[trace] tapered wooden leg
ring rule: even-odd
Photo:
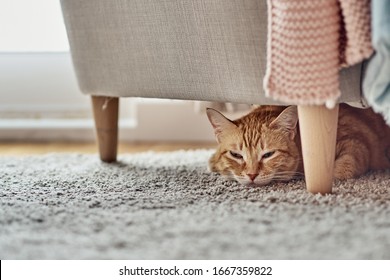
[[[119,98],[96,96],[92,96],[92,101],[94,116],[97,141],[99,149],[100,159],[105,162],[115,162],[117,155],[118,133],[118,120],[119,102]]]
[[[329,110],[324,106],[298,106],[299,123],[302,146],[302,152],[307,190],[312,193],[320,193],[322,194],[331,193],[334,174],[334,166],[336,141],[338,118],[338,105],[333,109]]]

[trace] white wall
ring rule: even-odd
[[[88,99],[84,96],[80,94],[74,74],[70,56],[69,53],[0,53],[0,113],[2,117],[6,116],[12,113],[17,113],[18,117],[28,117],[35,116],[40,117],[45,115],[50,116],[54,116],[71,111],[75,112],[84,111],[88,108]]]
[[[69,47],[64,24],[59,0],[0,0],[0,52],[55,52],[68,51]]]

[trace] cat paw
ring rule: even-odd
[[[334,176],[336,179],[343,180],[351,179],[355,177],[357,177],[350,171],[341,170],[336,170],[335,168]]]
[[[343,180],[355,178],[358,174],[356,174],[357,172],[355,164],[354,159],[351,155],[346,155],[341,158],[337,159],[335,162],[334,173],[334,177],[340,180]]]
[[[344,154],[344,155],[336,159],[335,163],[334,172],[334,177],[341,180],[356,178],[364,174],[368,171],[369,167],[368,166],[368,161],[363,158],[364,157],[357,158],[353,155],[349,154]]]

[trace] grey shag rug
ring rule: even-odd
[[[64,154],[50,154],[39,156],[17,157],[0,157],[0,259],[390,259],[390,171],[374,172],[355,180],[336,182],[333,194],[324,196],[308,194],[302,180],[254,188],[245,187],[233,182],[227,182],[217,175],[207,172],[206,164],[212,150],[195,150],[164,153],[151,152],[120,156],[118,164],[102,164],[96,155]]]

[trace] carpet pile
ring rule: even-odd
[[[150,152],[120,156],[117,164],[101,163],[96,155],[68,154],[52,154],[22,157],[0,157],[0,259],[390,259],[390,171],[372,172],[358,179],[336,182],[333,194],[324,196],[307,194],[303,180],[272,184],[264,187],[247,187],[228,181],[207,171],[207,162],[212,150],[194,150],[159,153]]]

